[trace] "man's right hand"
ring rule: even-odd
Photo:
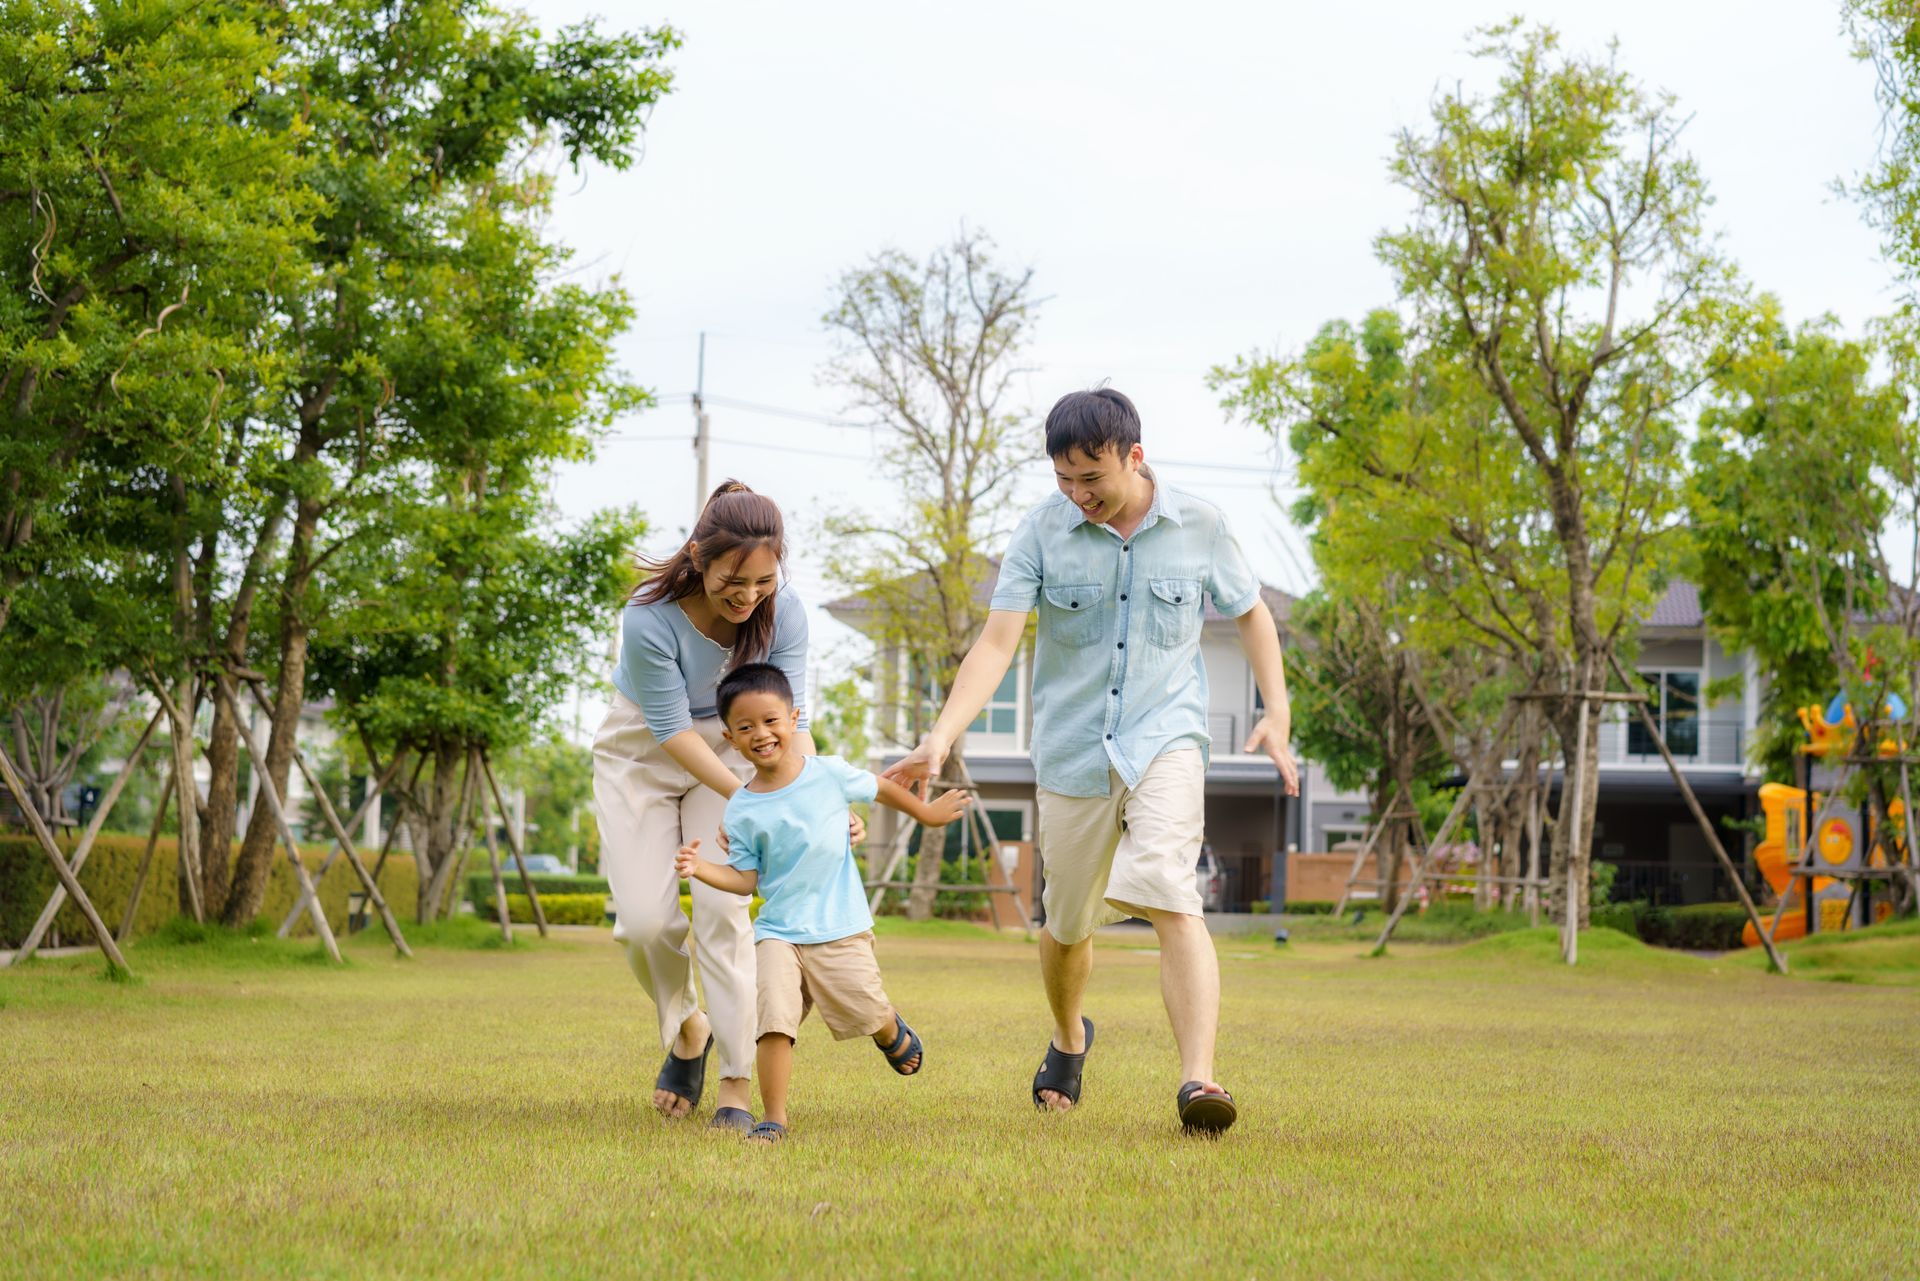
[[[930,733],[912,752],[882,772],[881,777],[904,787],[925,799],[928,791],[927,782],[939,775],[950,748]]]

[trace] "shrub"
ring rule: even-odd
[[[1253,900],[1250,905],[1250,909],[1253,914],[1260,915],[1264,915],[1269,913],[1270,903],[1268,900]]]
[[[1288,900],[1283,907],[1284,913],[1298,916],[1317,915],[1330,915],[1337,904],[1332,900]],[[1377,900],[1354,900],[1347,904],[1347,912],[1359,911],[1369,913],[1375,913],[1382,910],[1381,905]]]
[[[593,875],[557,874],[533,874],[530,879],[543,900],[550,895],[608,894],[611,889],[606,878]],[[492,892],[491,875],[486,866],[486,859],[484,853],[479,857],[480,870],[470,873],[466,879],[466,894],[468,901],[478,907],[491,901]],[[502,854],[501,876],[510,892],[521,889],[519,874],[510,854]]]
[[[1745,910],[1739,903],[1714,903],[1672,907],[1635,901],[1630,903],[1593,908],[1590,917],[1591,925],[1613,928],[1655,946],[1693,950],[1723,951],[1741,947],[1741,933],[1747,921]]]
[[[542,910],[549,924],[568,925],[607,925],[605,895],[596,893],[576,894],[542,894],[540,898]],[[532,924],[534,920],[530,898],[524,894],[510,893],[506,895],[510,920],[516,924]],[[489,921],[498,921],[489,886],[488,897],[477,905],[477,913]]]
[[[989,912],[988,897],[985,893],[941,892],[935,895],[934,915],[939,918],[971,920],[985,916]],[[942,871],[941,880],[946,883],[985,884],[987,868],[985,859],[973,858],[968,860],[966,872],[962,875],[958,859],[949,860]],[[883,915],[904,915],[911,890],[890,890],[883,895],[879,912]],[[908,857],[892,879],[900,881],[911,881],[915,878],[919,854]]]
[[[14,947],[22,941],[58,882],[52,867],[32,834],[0,833],[0,945]],[[147,841],[144,835],[102,833],[79,874],[80,883],[109,928],[118,930]],[[141,897],[132,933],[136,938],[153,932],[179,913],[177,839],[165,836],[156,845],[152,868]],[[284,853],[276,849],[259,918],[276,927],[296,900],[298,887]],[[379,887],[398,917],[410,916],[416,892],[415,864],[411,855],[390,854]],[[333,930],[345,931],[348,895],[359,890],[357,878],[341,858],[320,883],[320,899]],[[69,900],[56,918],[55,926],[64,942],[91,942],[91,932],[77,906]],[[311,873],[324,861],[329,845],[304,845],[301,858]],[[295,937],[311,933],[311,923],[304,920],[293,928]],[[70,852],[77,837],[57,838],[64,852]]]

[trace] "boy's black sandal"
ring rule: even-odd
[[[1042,1111],[1054,1110],[1041,1094],[1043,1090],[1052,1091],[1062,1095],[1077,1106],[1080,1098],[1083,1071],[1086,1055],[1094,1042],[1094,1026],[1090,1019],[1083,1017],[1082,1021],[1085,1034],[1085,1048],[1079,1053],[1068,1053],[1049,1043],[1043,1062],[1033,1080],[1032,1095],[1036,1108]]]
[[[677,1056],[669,1049],[655,1083],[656,1090],[669,1092],[689,1102],[688,1117],[697,1106],[704,1092],[704,1081],[707,1059],[714,1043],[711,1033],[700,1055],[696,1058],[684,1059]]]
[[[748,1141],[772,1144],[784,1140],[788,1132],[784,1125],[770,1121],[763,1121],[753,1127],[746,1137]]]
[[[901,1075],[913,1075],[924,1066],[925,1058],[922,1044],[917,1035],[896,1012],[895,1016],[897,1036],[891,1045],[883,1048],[883,1054],[894,1071]],[[920,1055],[920,1060],[909,1067],[904,1065],[916,1055]]]
[[[717,1109],[710,1122],[710,1128],[746,1133],[753,1128],[754,1122],[751,1113],[742,1108],[722,1107]]]
[[[1191,1134],[1217,1135],[1233,1125],[1237,1117],[1237,1110],[1230,1093],[1207,1093],[1201,1081],[1189,1081],[1180,1086],[1176,1095],[1177,1108],[1184,1132]]]

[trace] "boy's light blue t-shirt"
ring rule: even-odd
[[[743,871],[758,871],[762,905],[755,924],[755,941],[772,938],[796,944],[817,944],[854,936],[873,928],[860,873],[851,851],[847,810],[849,803],[872,801],[877,794],[877,777],[833,756],[810,756],[796,780],[773,792],[755,792],[743,787],[729,799],[724,820],[730,847],[729,864]]]

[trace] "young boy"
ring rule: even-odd
[[[679,848],[677,872],[727,892],[764,897],[755,925],[757,980],[757,1065],[765,1116],[747,1138],[773,1144],[785,1138],[793,1041],[808,1010],[817,1006],[836,1041],[869,1035],[896,1072],[910,1076],[922,1066],[922,1042],[892,1006],[882,987],[873,947],[872,921],[857,864],[851,854],[846,817],[848,803],[877,800],[931,827],[942,827],[962,815],[967,794],[952,789],[929,804],[904,788],[833,757],[803,755],[793,748],[797,725],[791,686],[781,669],[769,664],[743,664],[720,680],[715,697],[724,737],[755,767],[755,777],[729,799],[724,818],[729,866],[700,859],[698,839]]]
[[[1297,793],[1282,656],[1275,622],[1218,507],[1163,484],[1146,466],[1139,415],[1124,394],[1106,388],[1066,395],[1049,412],[1044,433],[1059,492],[1026,514],[1003,559],[984,631],[966,656],[935,726],[917,749],[888,770],[885,777],[910,785],[937,773],[957,736],[978,714],[1022,645],[1028,614],[1038,608],[1039,624],[1032,689],[1037,806],[1045,869],[1040,966],[1055,1029],[1030,1095],[1041,1110],[1067,1111],[1080,1101],[1083,1063],[1093,1040],[1093,1022],[1080,1014],[1097,926],[1133,915],[1149,918],[1158,936],[1163,994],[1182,1067],[1175,1101],[1179,1122],[1188,1133],[1218,1134],[1237,1118],[1235,1099],[1212,1078],[1219,999],[1217,959],[1203,919],[1194,871],[1203,836],[1208,696],[1200,650],[1204,597],[1234,623],[1266,709],[1241,748],[1270,757],[1289,795]]]

